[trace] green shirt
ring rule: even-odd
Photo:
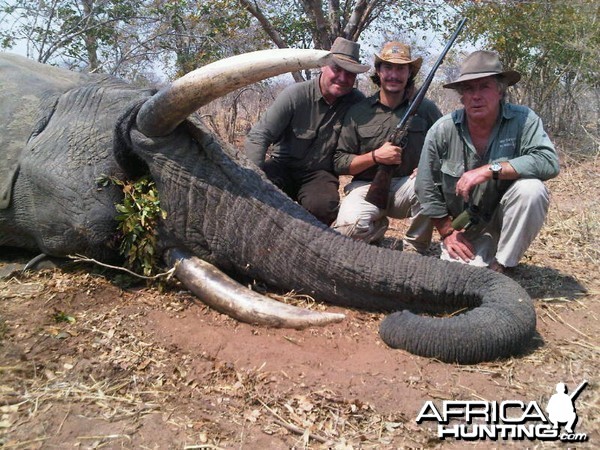
[[[268,148],[272,145],[271,156],[291,168],[305,170],[324,170],[333,172],[332,157],[335,150],[342,123],[343,116],[351,105],[363,99],[364,95],[354,88],[349,94],[338,99],[333,105],[329,105],[320,93],[319,78],[288,86],[276,99],[257,124],[251,129],[246,138],[245,149],[248,157],[258,166],[262,168]]]
[[[409,104],[408,99],[393,110],[379,102],[379,91],[376,94],[351,107],[345,117],[344,124],[339,138],[338,147],[334,155],[334,169],[337,174],[348,174],[351,161],[358,155],[367,153],[378,148],[389,140],[395,128],[407,111]],[[436,105],[428,99],[424,99],[409,124],[407,142],[403,147],[403,164],[397,167],[394,173],[395,178],[409,175],[417,166],[423,144],[427,131],[442,115]],[[354,179],[372,181],[376,171],[376,166],[355,175]]]
[[[502,111],[494,128],[485,154],[481,158],[477,153],[471,139],[465,122],[464,109],[458,110],[443,117],[428,132],[419,164],[416,182],[416,191],[425,215],[434,218],[440,218],[449,214],[454,217],[461,213],[465,207],[463,199],[455,194],[456,183],[464,172],[492,162],[508,161],[521,178],[535,178],[545,181],[558,175],[559,171],[558,157],[553,145],[543,127],[541,119],[528,107],[503,103]],[[497,205],[499,195],[506,191],[513,180],[498,180],[489,183],[478,204],[482,211],[491,212]]]

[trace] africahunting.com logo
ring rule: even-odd
[[[574,432],[578,417],[574,402],[588,383],[586,379],[570,395],[564,382],[556,384],[556,391],[549,400],[544,412],[535,400],[528,403],[516,400],[498,401],[443,401],[439,407],[432,401],[426,401],[415,421],[419,424],[429,421],[437,422],[437,435],[439,439],[476,440],[510,440],[559,440],[565,442],[583,442],[588,440],[587,434]]]

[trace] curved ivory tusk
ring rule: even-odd
[[[145,102],[137,116],[137,128],[147,136],[164,136],[171,132],[192,113],[213,100],[239,88],[279,74],[324,66],[328,63],[330,52],[322,50],[294,49],[280,49],[276,50],[265,50],[248,53],[224,59],[197,69],[178,79],[161,90]]]
[[[165,259],[168,265],[173,265],[178,262],[175,271],[175,276],[193,293],[202,301],[212,308],[243,322],[273,327],[302,329],[313,326],[320,326],[335,322],[339,322],[345,318],[344,314],[311,311],[276,301],[256,293],[234,281],[214,266],[180,249],[170,249],[165,252]]]

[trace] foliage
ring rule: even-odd
[[[35,0],[0,0],[0,48],[9,49],[25,45],[28,57],[46,63],[58,64],[74,69],[108,73],[143,83],[156,80],[155,71],[165,69],[173,76],[179,76],[207,63],[231,54],[267,45],[264,36],[249,20],[249,16],[232,7],[233,0],[53,0],[46,2]]]
[[[459,14],[469,17],[468,36],[471,42],[481,48],[493,50],[499,53],[505,65],[521,72],[524,76],[517,94],[520,101],[530,106],[540,114],[551,128],[558,132],[576,129],[584,119],[578,109],[577,100],[588,94],[589,86],[597,90],[600,86],[597,61],[600,57],[600,4],[595,0],[578,0],[567,2],[561,0],[525,1],[508,0],[502,1],[474,1],[454,0],[449,2],[456,7]]]
[[[124,194],[123,203],[115,204],[118,214],[116,218],[118,225],[118,230],[121,235],[120,252],[125,259],[127,268],[147,276],[155,275],[158,259],[156,252],[157,225],[159,220],[166,218],[166,212],[160,208],[160,202],[157,189],[153,180],[146,176],[133,182],[120,180],[113,177],[106,177],[99,180],[100,184],[112,183],[121,187]]]
[[[436,8],[431,8],[431,1],[387,0],[348,0],[324,2],[317,0],[297,0],[293,1],[273,0],[239,0],[239,4],[245,8],[260,24],[273,43],[279,47],[322,48],[328,50],[336,37],[341,36],[356,42],[368,28],[373,32],[384,32],[396,34],[401,30],[409,31],[416,27],[435,24],[431,19],[437,15]]]
[[[425,35],[448,36],[463,15],[470,19],[465,30],[437,74],[448,79],[456,77],[460,60],[455,51],[462,43],[498,51],[505,65],[521,72],[524,78],[511,92],[517,102],[530,105],[541,117],[552,132],[580,132],[583,124],[587,133],[599,133],[598,111],[600,104],[598,65],[600,50],[599,3],[594,0],[433,0],[195,0],[0,0],[0,47],[9,49],[25,43],[29,57],[75,69],[108,73],[141,83],[156,82],[161,74],[174,78],[215,60],[238,53],[272,47],[321,48],[328,49],[337,35],[368,44],[379,45],[383,40],[400,39],[410,43],[417,54],[426,57],[436,52],[436,45],[419,44],[418,37]],[[303,80],[302,75],[296,72],[295,80]]]
[[[132,22],[141,3],[141,0],[53,0],[46,2],[35,0],[1,0],[0,11],[13,19],[10,28],[0,30],[3,48],[10,48],[23,39],[27,45],[28,56],[45,63],[58,56],[69,60],[72,66],[84,67],[92,71],[101,71],[102,62],[116,57],[113,50],[127,37],[127,24]]]
[[[73,316],[66,313],[62,311],[57,311],[53,314],[53,318],[56,323],[67,323],[71,324],[76,322],[76,320]]]
[[[144,80],[152,77],[150,69],[158,63],[165,67],[174,78],[207,63],[235,53],[266,48],[270,46],[328,49],[338,35],[357,41],[367,28],[375,32],[408,31],[415,26],[436,23],[429,20],[433,13],[428,1],[389,0],[348,0],[325,2],[317,0],[53,0],[46,2],[36,0],[0,0],[0,17],[4,19],[0,31],[0,46],[9,49],[20,43],[26,43],[28,56],[42,62],[60,63],[71,68],[116,74],[131,79],[140,77]]]
[[[274,45],[279,48],[291,47],[329,49],[337,36],[359,42],[363,34],[368,30],[371,36],[377,34],[382,36],[381,42],[391,36],[395,37],[403,33],[410,34],[417,28],[439,31],[439,27],[442,23],[439,19],[440,14],[437,7],[441,4],[441,0],[343,0],[339,1],[303,0],[286,1],[280,0],[240,0],[230,3],[238,3],[249,14],[253,17]],[[301,74],[293,74],[297,82],[302,80]]]
[[[172,76],[180,76],[215,60],[249,50],[254,50],[256,45],[263,45],[265,41],[263,36],[250,24],[248,16],[231,7],[233,0],[214,0],[210,1],[182,0],[157,0],[148,11],[149,16],[160,18],[154,25],[152,33],[156,38],[155,46],[160,50],[161,57],[165,64],[173,68]]]

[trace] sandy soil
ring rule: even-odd
[[[417,424],[415,420],[426,401],[465,400],[537,402],[544,409],[558,382],[565,382],[571,391],[584,380],[590,381],[575,402],[579,419],[575,432],[587,434],[588,441],[575,446],[597,448],[600,437],[600,408],[598,391],[600,290],[598,267],[599,170],[595,160],[584,164],[566,160],[561,176],[549,183],[554,196],[547,224],[522,263],[510,276],[523,285],[534,299],[538,316],[537,348],[517,358],[469,366],[450,365],[388,348],[377,336],[381,314],[343,309],[297,299],[289,300],[317,309],[347,313],[347,320],[337,324],[300,331],[262,328],[237,322],[211,310],[174,283],[163,291],[143,285],[125,287],[126,279],[112,271],[79,263],[33,273],[14,272],[0,281],[0,446],[7,448],[139,448],[162,449],[222,448],[251,449],[326,448],[344,449],[470,447],[566,447],[554,441],[475,441],[439,440],[433,423]],[[0,268],[5,274],[33,256],[1,248]],[[394,221],[385,245],[395,246],[404,224]]]

